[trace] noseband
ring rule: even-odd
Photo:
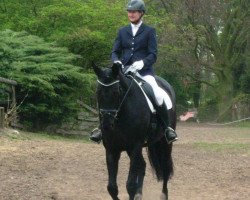
[[[99,114],[102,116],[106,116],[104,115],[114,118],[116,120],[118,119],[118,115],[123,104],[128,94],[128,93],[130,90],[134,79],[133,78],[128,89],[120,102],[120,103],[117,109],[103,109],[99,108]],[[117,80],[108,84],[103,83],[99,80],[96,81],[101,85],[105,87],[109,87],[115,85],[115,84],[119,84],[120,80]]]

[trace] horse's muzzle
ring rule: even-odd
[[[106,131],[111,131],[113,130],[115,125],[115,121],[117,118],[117,110],[110,110],[100,109],[101,125],[103,130]]]
[[[114,127],[115,123],[114,120],[110,119],[112,120],[108,119],[106,119],[102,121],[101,124],[103,130],[106,131],[110,131],[114,130],[114,129],[115,125]]]

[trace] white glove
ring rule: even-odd
[[[126,71],[125,73],[132,72],[133,73],[137,72],[137,71],[142,69],[144,65],[143,60],[139,60],[141,61],[137,61],[132,64]]]
[[[121,64],[122,66],[122,62],[119,60],[114,61],[115,64]]]
[[[112,63],[116,64],[120,64],[123,69],[124,67],[121,61],[120,60],[116,60]]]

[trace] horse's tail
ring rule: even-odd
[[[151,166],[155,173],[157,177],[158,181],[168,181],[171,177],[173,174],[173,163],[171,154],[172,152],[172,144],[167,144],[165,137],[163,137],[160,141],[156,142],[155,143],[148,146],[147,149],[148,156]]]

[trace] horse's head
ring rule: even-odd
[[[98,78],[97,94],[97,98],[99,110],[99,112],[101,127],[104,131],[112,131],[114,128],[115,121],[116,121],[119,108],[120,104],[121,96],[120,80],[119,75],[121,72],[121,66],[118,64],[114,64],[111,68],[101,69],[95,65],[93,65],[93,68]]]

